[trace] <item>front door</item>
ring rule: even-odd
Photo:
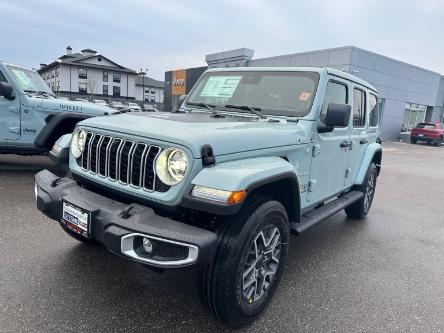
[[[21,134],[20,123],[20,103],[17,92],[14,92],[15,98],[14,100],[7,99],[0,95],[0,143],[7,144],[8,141],[13,141],[19,139]],[[4,75],[0,69],[0,82],[7,82],[5,75]]]
[[[307,190],[307,201],[321,201],[335,195],[344,189],[344,183],[348,151],[348,145],[350,137],[349,126],[345,128],[335,128],[332,132],[315,134],[310,175],[310,179]],[[337,79],[328,82],[326,92],[322,109],[319,116],[318,122],[322,124],[326,118],[328,103],[347,104],[348,88],[348,84],[344,81]]]

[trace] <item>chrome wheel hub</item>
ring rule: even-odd
[[[281,249],[281,236],[278,228],[272,224],[264,228],[255,238],[247,254],[242,277],[242,294],[244,299],[247,303],[251,304],[261,299],[265,292],[272,285],[278,267]]]

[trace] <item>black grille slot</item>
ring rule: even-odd
[[[109,152],[109,166],[108,177],[114,180],[116,180],[118,161],[118,151],[122,141],[121,139],[114,139],[111,145]]]
[[[120,165],[119,180],[124,183],[128,183],[128,172],[130,165],[130,153],[132,152],[133,142],[129,141],[125,141],[121,150],[120,155]]]
[[[144,188],[148,189],[149,190],[154,190],[155,184],[155,178],[154,163],[155,159],[160,151],[160,148],[158,147],[151,146],[151,148],[147,155],[145,163],[145,171],[144,184]]]
[[[95,173],[97,172],[97,151],[98,145],[101,139],[101,136],[99,135],[94,135],[93,139],[92,140],[90,155],[90,170]]]
[[[82,156],[78,160],[79,165],[85,170],[113,180],[118,180],[125,185],[131,185],[137,187],[142,187],[148,191],[167,192],[171,187],[164,184],[157,178],[154,166],[155,161],[158,155],[161,151],[161,147],[106,136],[89,132],[86,136],[85,148]]]
[[[147,147],[145,144],[139,143],[135,147],[132,159],[131,176],[131,184],[135,186],[140,187],[141,186],[142,174],[142,163],[145,156],[145,152]]]
[[[83,153],[81,157],[81,167],[85,169],[88,169],[88,155],[90,142],[92,135],[91,133],[87,133],[86,139],[85,141],[85,145]]]
[[[98,170],[99,168],[99,174],[103,176],[106,176],[107,162],[107,155],[108,149],[111,139],[110,137],[104,137],[100,144],[99,149],[99,155],[98,159],[99,163]]]

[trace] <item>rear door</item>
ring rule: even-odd
[[[0,95],[0,143],[6,144],[10,141],[14,141],[19,139],[21,135],[20,120],[20,103],[19,96],[16,91],[13,92],[15,99],[11,100],[7,99]],[[0,82],[12,83],[6,79],[6,75],[2,71],[0,66]]]
[[[371,97],[372,103],[374,102],[373,98],[368,95],[367,90],[363,87],[356,85],[353,87],[352,98],[352,116],[350,136],[350,140],[352,144],[349,150],[348,155],[347,167],[345,181],[345,185],[348,186],[354,183],[367,147],[371,140],[375,141],[377,133],[377,128],[369,131],[368,120],[369,120],[368,113],[368,102]]]

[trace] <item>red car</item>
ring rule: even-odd
[[[441,146],[444,141],[444,123],[419,123],[416,127],[412,129],[410,137],[411,143],[414,144],[418,141],[424,141],[428,143],[432,143],[437,146]]]

